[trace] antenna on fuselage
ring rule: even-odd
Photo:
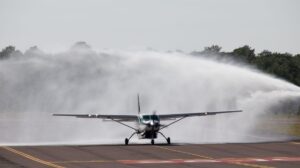
[[[138,113],[139,115],[141,111],[140,106],[139,94],[137,95],[138,103]]]

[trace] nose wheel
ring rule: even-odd
[[[152,139],[151,142],[152,145],[154,145],[154,139]]]

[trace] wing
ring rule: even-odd
[[[137,119],[138,119],[136,115],[110,115],[94,114],[53,114],[53,116],[64,116],[69,117],[86,118],[96,118],[112,120],[119,121],[137,121]]]
[[[189,117],[200,116],[214,115],[219,114],[229,113],[242,112],[242,110],[235,110],[233,111],[223,111],[207,112],[200,112],[190,113],[186,113],[170,114],[164,114],[158,115],[161,120],[165,120],[181,118]]]

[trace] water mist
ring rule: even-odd
[[[0,144],[5,145],[12,145],[67,144],[92,144],[123,143],[124,138],[131,134],[132,130],[113,122],[105,122],[99,119],[84,119],[61,117],[53,117],[52,113],[65,113],[84,114],[88,113],[105,114],[137,114],[137,103],[136,96],[138,92],[141,96],[141,109],[143,113],[152,113],[154,109],[158,113],[175,113],[228,110],[243,110],[243,113],[191,118],[186,119],[163,131],[166,135],[171,137],[173,142],[184,143],[214,143],[272,141],[291,138],[274,135],[260,134],[255,127],[262,115],[272,112],[273,107],[288,99],[295,100],[300,98],[300,88],[289,83],[261,73],[252,69],[230,64],[221,63],[178,53],[167,53],[151,51],[108,51],[99,53],[87,48],[74,47],[66,52],[55,54],[47,54],[35,51],[27,53],[23,56],[0,61],[0,129],[1,133]],[[133,142],[144,142],[134,139]],[[163,138],[158,140],[163,142]]]

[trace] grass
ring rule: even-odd
[[[300,137],[300,116],[298,115],[285,115],[279,114],[281,115],[273,115],[263,116],[261,122],[257,125],[257,129],[263,131],[275,133],[282,134],[290,136],[295,136]]]

